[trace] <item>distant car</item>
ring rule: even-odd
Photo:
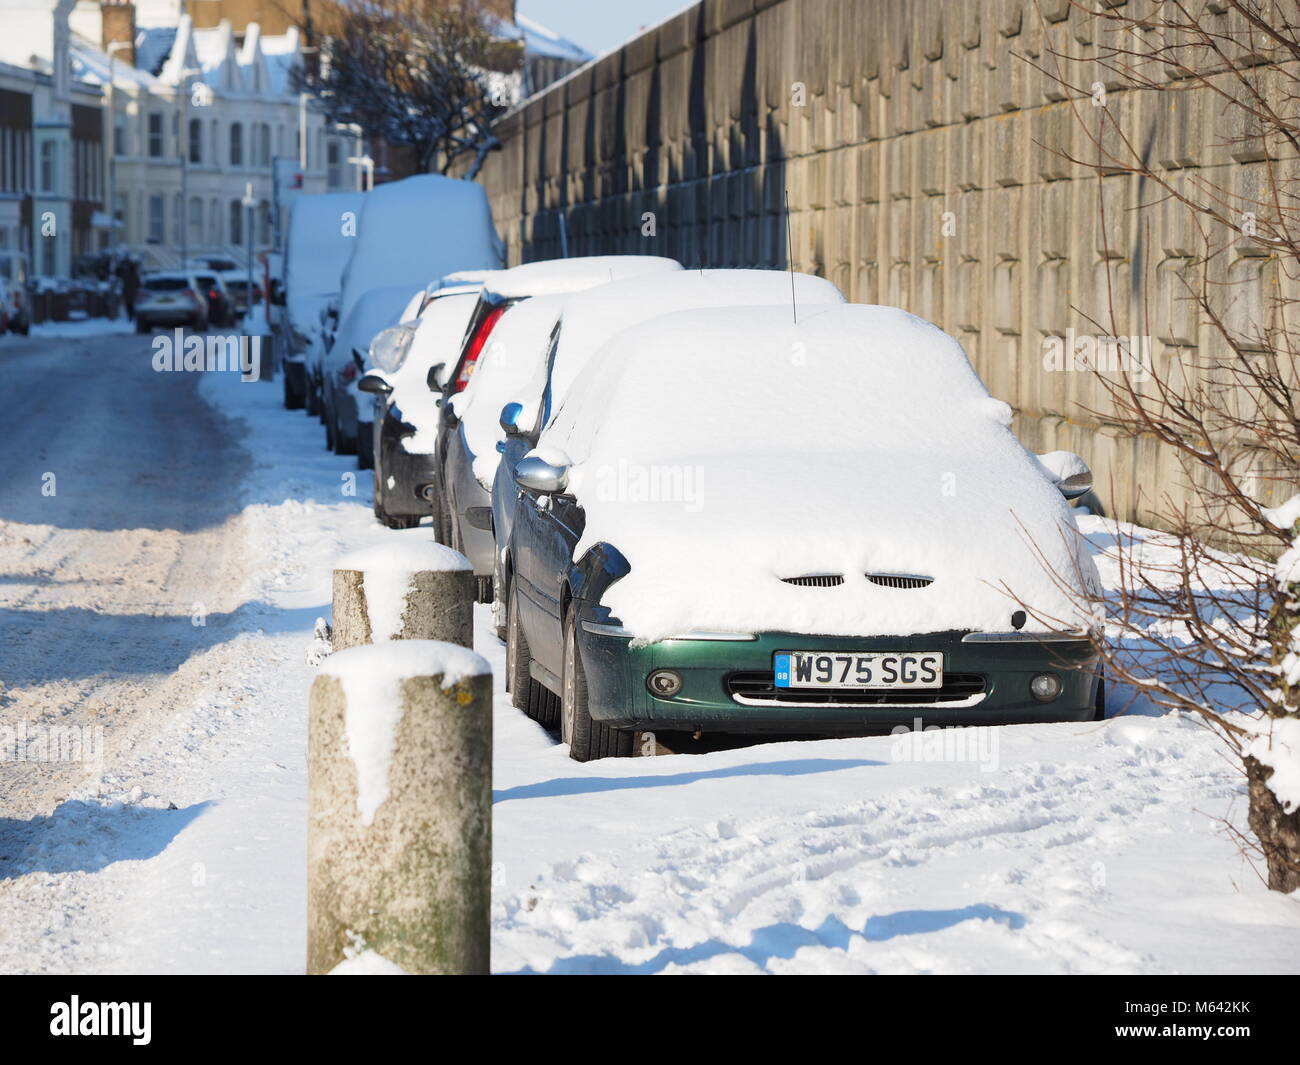
[[[157,326],[189,326],[198,331],[207,330],[209,323],[209,310],[202,287],[194,274],[186,272],[159,272],[143,276],[136,295],[135,308],[136,331],[142,334]]]
[[[291,205],[283,265],[285,312],[276,322],[279,348],[282,356],[284,404],[287,409],[305,408],[309,414],[319,414],[319,373],[309,373],[308,353],[323,331],[322,311],[332,299],[336,301],[340,290],[342,271],[353,249],[355,238],[342,223],[349,214],[355,217],[360,211],[364,193],[351,192],[297,196]]]
[[[195,270],[194,276],[208,303],[209,324],[217,326],[229,326],[234,324],[235,319],[232,297],[221,275],[213,271]]]
[[[398,323],[412,296],[410,286],[395,286],[372,290],[364,294],[349,313],[343,317],[322,362],[322,400],[327,447],[337,454],[357,455],[359,441],[371,442],[372,396],[358,391],[357,382],[366,373],[370,343],[381,330]],[[372,458],[358,455],[362,468],[369,468]]]
[[[3,289],[4,316],[10,332],[25,335],[29,333],[31,322],[30,279],[26,256],[19,252],[0,250],[0,285]]]
[[[1060,480],[1021,446],[1010,429],[1011,408],[988,395],[956,340],[896,307],[841,305],[808,309],[753,307],[679,312],[654,319],[617,336],[580,373],[515,477],[525,495],[510,537],[516,569],[509,589],[507,671],[514,702],[528,709],[558,698],[562,736],[576,760],[631,754],[635,731],[824,734],[952,725],[1094,720],[1105,701],[1099,662],[1089,638],[1089,601],[1101,584],[1063,497],[1085,492],[1092,478],[1076,455],[1071,478]]]
[[[681,263],[667,257],[616,255],[538,261],[495,273],[483,287],[454,365],[450,367],[443,384],[444,399],[435,453],[441,466],[449,438],[456,432],[458,417],[453,397],[464,391],[488,347],[492,333],[508,309],[520,301],[537,296],[570,294],[618,280],[682,271]],[[435,525],[442,543],[460,542],[474,562],[481,602],[492,601],[492,541],[490,527],[454,523],[453,508],[481,508],[475,513],[485,513],[489,503],[486,489],[472,490],[455,502],[448,496],[450,482],[441,477],[435,497]],[[544,357],[545,351],[518,353],[518,357],[535,360]]]
[[[246,315],[250,309],[248,276],[246,270],[234,270],[222,271],[220,275],[231,298],[233,314],[237,317]],[[252,303],[256,304],[262,301],[263,295],[261,287],[255,279],[252,285]]]
[[[410,528],[432,513],[431,494],[437,479],[437,467],[432,451],[437,438],[439,394],[430,389],[430,378],[437,380],[454,358],[479,292],[479,283],[441,284],[428,298],[414,325],[401,364],[390,368],[371,355],[371,371],[358,384],[359,390],[375,395],[371,446],[374,462],[374,513],[380,522],[392,528]]]

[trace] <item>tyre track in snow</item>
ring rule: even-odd
[[[102,728],[103,765],[11,759],[0,763],[0,891],[13,840],[33,817],[50,815],[73,789],[101,770],[105,775],[188,696],[193,681],[181,667],[192,655],[237,633],[245,559],[236,490],[249,462],[232,437],[231,428],[197,394],[198,375],[153,373],[149,339],[127,334],[70,339],[6,338],[0,346],[8,393],[3,419],[6,459],[0,472],[0,728],[25,729],[29,740],[52,727]],[[94,731],[79,736],[93,749]],[[192,623],[197,610],[206,624]]]

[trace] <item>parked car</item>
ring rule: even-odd
[[[350,256],[340,278],[340,321],[347,317],[358,300],[369,290],[401,284],[410,290],[458,270],[494,269],[501,265],[503,249],[493,227],[490,209],[483,187],[473,182],[427,174],[381,185],[365,195]]]
[[[315,415],[324,425],[325,421],[324,398],[324,360],[331,346],[339,324],[338,295],[326,300],[319,313],[320,328],[311,336],[304,358],[307,385],[306,410],[309,415]]]
[[[248,314],[250,309],[248,273],[246,268],[222,271],[220,275],[231,298],[233,314],[237,318]],[[263,298],[263,291],[257,280],[257,275],[255,271],[252,286],[252,306],[260,303]]]
[[[444,401],[435,451],[441,471],[448,438],[455,432],[458,421],[455,404],[449,400],[466,388],[498,322],[510,306],[532,297],[573,293],[621,279],[681,271],[681,265],[673,259],[651,256],[599,256],[540,261],[498,272],[483,287],[454,365],[443,381]],[[454,527],[451,518],[453,503],[447,498],[448,482],[441,476],[435,496],[435,524],[441,541],[450,544],[454,535],[480,560],[475,570],[478,580],[480,602],[492,601],[492,538],[487,528]],[[462,508],[489,506],[486,489],[459,502]],[[534,357],[541,358],[546,353],[539,351]]]
[[[1063,497],[1087,489],[1085,476],[1058,483],[1010,432],[1010,407],[988,395],[956,340],[898,308],[843,305],[801,311],[796,325],[788,308],[759,307],[680,312],[659,317],[619,335],[583,369],[515,476],[526,496],[511,533],[507,665],[515,705],[539,703],[538,686],[559,698],[562,736],[575,760],[630,754],[635,731],[834,733],[920,726],[1090,720],[1104,699],[1085,598],[1101,585]]]
[[[285,313],[277,322],[277,340],[282,355],[284,404],[289,410],[306,406],[308,413],[317,413],[320,380],[308,380],[307,351],[322,329],[321,311],[340,291],[342,271],[352,251],[355,238],[346,223],[348,216],[359,216],[364,193],[351,192],[298,196],[291,205],[284,260],[285,294]]]
[[[381,330],[397,323],[412,297],[409,286],[393,286],[368,291],[343,319],[322,362],[322,398],[327,447],[337,454],[357,454],[359,440],[370,441],[373,405],[370,395],[357,390],[357,382],[365,372],[370,343]],[[367,455],[360,464],[368,468],[371,460]]]
[[[217,326],[230,326],[234,324],[235,318],[232,297],[221,275],[216,271],[194,270],[194,276],[208,303],[209,324]]]
[[[380,522],[392,528],[410,528],[432,513],[432,491],[438,477],[432,453],[437,434],[440,395],[429,388],[431,373],[435,381],[456,353],[481,285],[465,283],[440,285],[424,303],[401,362],[390,369],[375,357],[372,344],[371,370],[358,384],[359,391],[372,393],[375,401],[371,444],[375,471],[374,512]]]
[[[202,287],[194,274],[189,272],[167,271],[145,275],[141,280],[135,303],[136,332],[144,333],[157,326],[189,326],[198,331],[207,330],[209,323],[209,310]]]
[[[453,518],[463,528],[474,525],[472,507],[487,503],[495,538],[488,542],[472,532],[461,536],[475,568],[490,567],[494,587],[504,591],[493,599],[496,630],[503,640],[506,635],[505,601],[513,563],[507,548],[519,498],[512,471],[535,442],[552,409],[559,406],[571,381],[612,336],[635,324],[676,310],[739,305],[790,306],[792,301],[805,308],[842,303],[845,297],[830,281],[808,274],[766,270],[692,270],[608,283],[567,298],[551,351],[532,362],[526,373],[520,370],[486,387],[463,414],[460,430],[448,440],[444,465]],[[513,417],[506,418],[503,405],[516,400]],[[490,439],[493,453],[485,453]]]
[[[4,313],[9,331],[23,335],[29,334],[31,323],[31,296],[30,273],[25,254],[14,251],[0,251],[0,284],[3,288]]]

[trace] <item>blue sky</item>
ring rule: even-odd
[[[517,0],[516,10],[569,39],[593,54],[599,54],[613,48],[634,36],[642,29],[654,25],[692,4],[690,0]]]

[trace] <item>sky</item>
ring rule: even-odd
[[[640,32],[691,5],[692,0],[517,0],[516,10],[597,55],[614,48]]]

